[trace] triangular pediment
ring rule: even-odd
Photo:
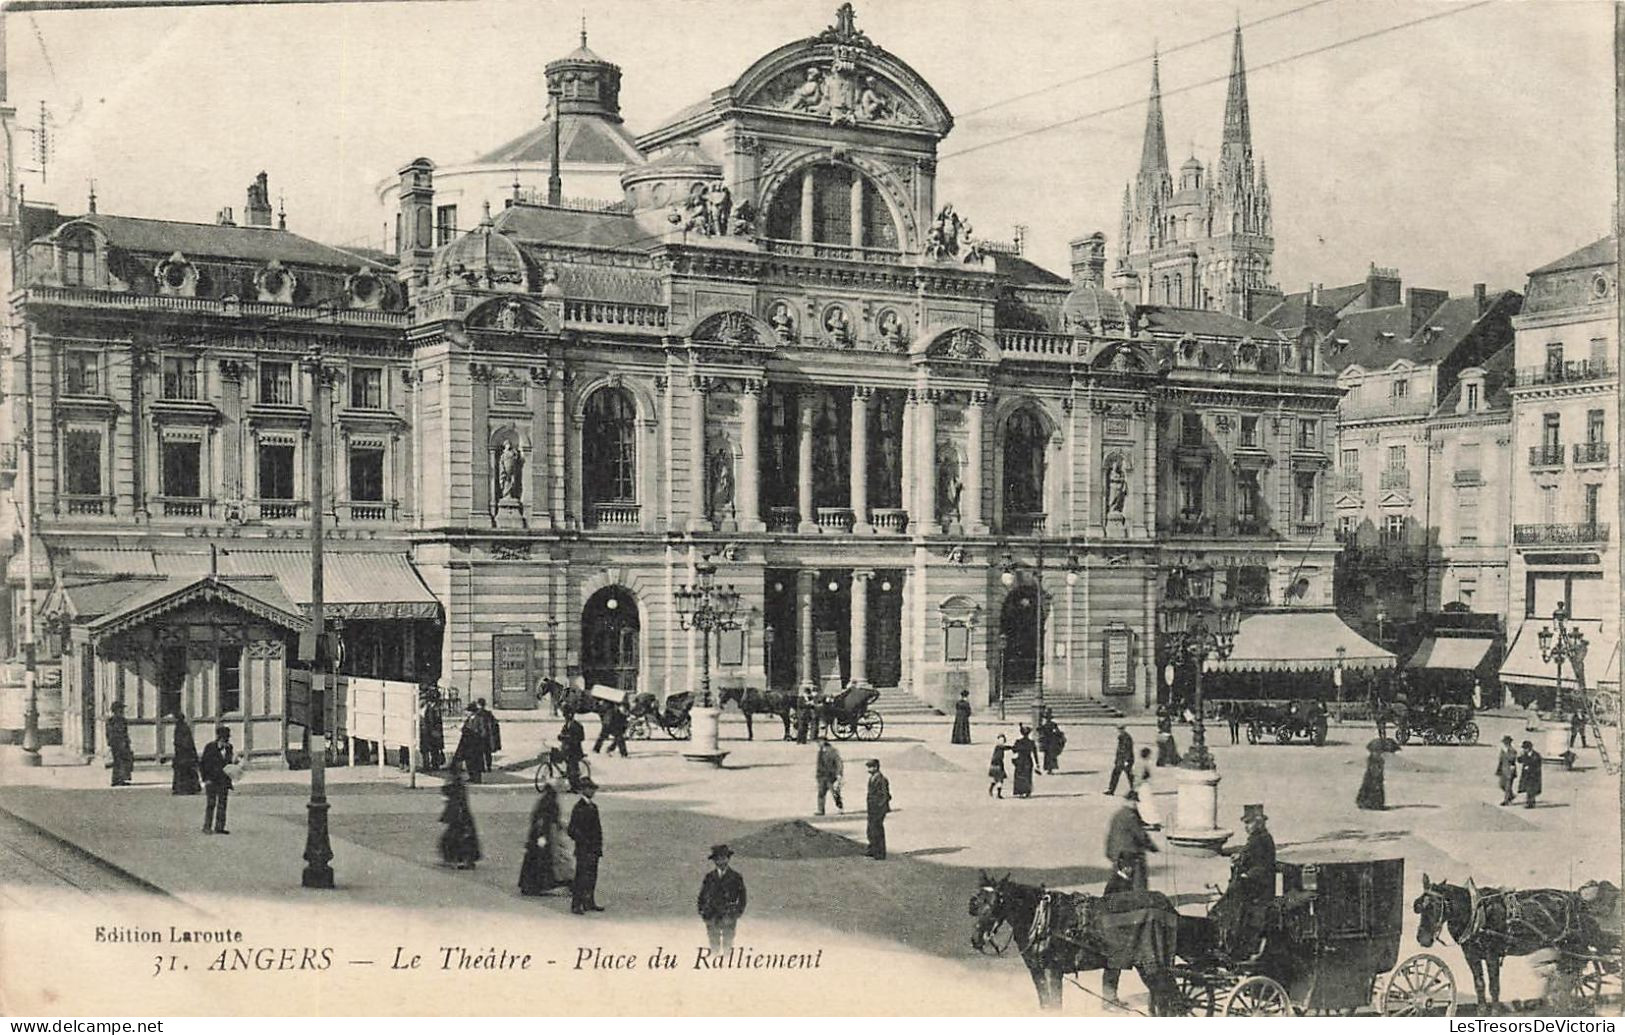
[[[1395,490],[1387,490],[1379,498],[1379,505],[1386,508],[1408,508],[1414,503],[1413,497],[1406,493]]]

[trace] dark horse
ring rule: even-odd
[[[721,689],[719,695],[719,707],[725,707],[730,701],[737,702],[747,724],[747,738],[753,740],[753,714],[777,715],[783,722],[785,740],[791,740],[791,718],[797,702],[795,694],[775,691],[764,691],[755,687],[728,686]]]
[[[594,713],[602,717],[610,707],[610,703],[593,696],[585,689],[568,686],[550,677],[544,677],[538,683],[536,692],[539,701],[551,695],[557,712],[569,714]]]
[[[1552,888],[1516,891],[1433,882],[1424,873],[1422,894],[1414,901],[1412,909],[1419,916],[1418,943],[1428,949],[1446,930],[1462,951],[1472,975],[1479,1015],[1500,1009],[1500,969],[1504,957],[1525,956],[1547,948],[1583,952],[1590,948],[1586,920],[1576,894]]]
[[[1103,1000],[1114,1002],[1119,971],[1108,966],[1107,945],[1080,913],[1101,900],[1087,895],[1048,892],[1044,889],[1011,881],[1008,876],[996,879],[983,872],[979,889],[970,899],[969,914],[977,920],[971,943],[979,949],[986,938],[1004,924],[1008,924],[1037,991],[1041,1008],[1048,1010],[1060,1008],[1064,975],[1103,969]],[[1171,973],[1173,946],[1171,938],[1164,959],[1136,959],[1135,967],[1151,994],[1152,1014],[1158,1017],[1183,1014],[1183,1000]],[[1177,925],[1179,916],[1165,896],[1151,892],[1145,901],[1169,914],[1167,922]],[[1050,915],[1038,942],[1034,941],[1034,916],[1043,904]]]

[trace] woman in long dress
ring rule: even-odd
[[[557,792],[551,783],[544,783],[530,817],[524,855],[518,883],[521,893],[528,896],[543,895],[561,884],[554,870],[552,842],[559,824],[560,811]]]
[[[1364,810],[1382,810],[1386,808],[1384,775],[1385,767],[1384,755],[1390,750],[1389,744],[1394,743],[1386,738],[1378,738],[1367,743],[1368,757],[1363,779],[1356,797],[1356,806]]]
[[[1152,784],[1155,768],[1150,747],[1141,747],[1132,775],[1131,787],[1137,793],[1140,816],[1145,825],[1152,829],[1161,829],[1160,812]]]
[[[952,744],[971,744],[970,723],[972,709],[968,697],[968,691],[962,690],[959,699],[955,705],[955,717],[952,728],[951,739]]]
[[[472,869],[482,855],[469,803],[465,776],[460,765],[456,765],[442,790],[447,802],[439,821],[445,826],[438,844],[444,863],[459,869]]]
[[[202,791],[199,769],[199,757],[191,727],[182,713],[175,711],[174,748],[172,763],[172,795],[196,795]]]
[[[989,795],[1003,799],[1003,787],[1008,775],[1005,764],[1005,754],[1011,750],[1004,734],[999,734],[992,755],[988,772],[990,782],[988,790]]]
[[[1032,794],[1033,778],[1037,756],[1037,748],[1030,736],[1031,729],[1023,724],[1020,728],[1020,735],[1011,748],[1014,768],[1013,797],[1029,798]]]

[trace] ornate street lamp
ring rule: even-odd
[[[1568,663],[1575,674],[1578,702],[1576,706],[1583,710],[1586,706],[1584,695],[1583,670],[1582,666],[1589,647],[1588,642],[1580,629],[1566,625],[1569,616],[1566,604],[1561,602],[1555,608],[1552,618],[1553,623],[1556,627],[1555,634],[1551,626],[1543,626],[1537,635],[1543,661],[1554,664],[1556,669],[1556,704],[1562,708],[1562,684],[1564,663]]]
[[[723,755],[718,749],[718,710],[713,705],[710,676],[710,638],[713,631],[736,628],[735,619],[742,599],[732,585],[720,586],[715,582],[716,564],[703,557],[695,566],[696,581],[679,588],[674,595],[679,622],[683,631],[698,630],[701,637],[700,704],[692,713],[692,733],[691,750],[684,752],[687,758],[719,764]]]
[[[1187,659],[1194,667],[1194,714],[1193,742],[1181,762],[1177,822],[1168,839],[1177,844],[1216,850],[1231,833],[1217,827],[1217,767],[1205,741],[1203,674],[1207,665],[1230,656],[1240,619],[1240,612],[1230,599],[1214,600],[1212,571],[1175,571],[1170,581],[1184,586],[1183,596],[1165,600],[1161,610],[1164,645],[1170,659]]]

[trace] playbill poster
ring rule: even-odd
[[[1621,1000],[1619,340],[1614,6],[1604,2],[877,0],[273,3],[19,0],[0,9],[0,562],[0,1009],[13,1016],[927,1015],[1618,1015]]]

